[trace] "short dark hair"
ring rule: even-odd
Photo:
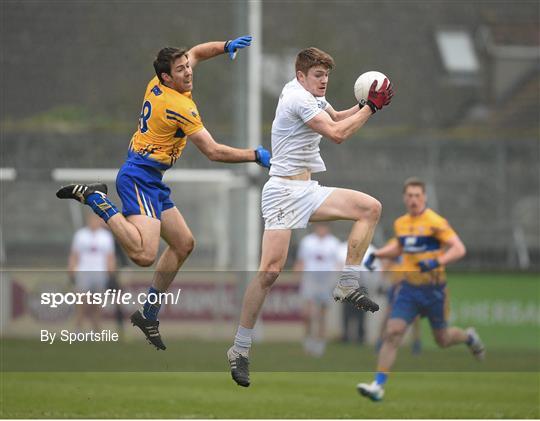
[[[323,51],[315,47],[309,47],[299,52],[296,59],[295,68],[296,72],[299,71],[307,75],[309,69],[317,65],[321,65],[331,70],[334,68],[335,64],[333,59],[330,55]]]
[[[425,182],[419,178],[417,177],[410,177],[405,180],[403,187],[403,193],[405,193],[405,192],[409,186],[412,186],[421,187],[423,193],[425,193],[426,189]]]
[[[171,66],[174,61],[183,56],[187,54],[187,48],[165,47],[159,51],[156,58],[153,63],[154,68],[157,76],[163,84],[163,80],[161,74],[165,73],[169,75],[171,74]]]

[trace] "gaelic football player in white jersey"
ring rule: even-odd
[[[381,212],[381,204],[371,196],[354,190],[324,187],[310,178],[313,173],[325,171],[326,167],[320,155],[319,142],[323,136],[338,144],[342,143],[364,125],[371,115],[390,103],[393,95],[392,87],[387,79],[379,87],[374,81],[365,104],[357,104],[345,111],[335,111],[325,98],[330,72],[335,65],[332,57],[319,49],[311,47],[299,52],[296,61],[296,77],[283,88],[277,107],[272,127],[272,155],[270,177],[262,192],[262,211],[265,222],[265,229],[262,241],[262,255],[258,273],[247,287],[243,301],[239,327],[232,346],[227,353],[232,376],[238,385],[246,387],[250,384],[248,355],[251,345],[252,331],[268,291],[276,280],[286,261],[292,230],[306,227],[309,221],[350,220],[354,222],[348,241],[348,249],[346,263],[338,283],[333,292],[334,299],[355,304],[361,310],[375,312],[379,306],[368,298],[365,290],[359,287],[359,276],[362,258],[371,240]]]
[[[86,217],[86,226],[76,231],[72,243],[68,264],[68,272],[74,283],[75,291],[84,293],[88,292],[101,293],[107,289],[107,282],[109,278],[116,270],[115,246],[113,236],[97,215],[88,213]],[[76,305],[76,318],[75,323],[78,331],[82,331],[83,321],[87,317],[95,331],[100,331],[101,310],[100,305],[85,304]]]
[[[340,268],[340,250],[341,242],[332,233],[330,227],[327,223],[315,223],[313,227],[313,232],[302,239],[299,244],[297,259],[294,266],[294,271],[302,271],[299,293],[303,302],[303,313],[305,328],[304,349],[307,354],[318,357],[323,356],[326,345],[326,319],[327,309],[331,299],[336,280],[335,275]]]

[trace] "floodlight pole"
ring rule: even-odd
[[[261,98],[262,44],[262,0],[247,0],[248,10],[247,20],[249,33],[254,38],[248,54],[248,78],[247,101],[247,147],[254,149],[261,144]],[[254,183],[262,171],[257,165],[249,165],[247,169],[247,176],[251,181],[246,193],[246,201],[247,205],[245,239],[245,255],[244,262],[246,271],[245,287],[250,280],[254,271],[258,268],[261,240],[260,217],[260,187]],[[259,341],[263,339],[263,325],[261,317],[254,326],[253,341]]]
[[[248,0],[248,31],[253,38],[253,42],[249,49],[248,56],[248,79],[247,102],[247,142],[248,148],[256,149],[261,143],[261,91],[262,33],[262,5],[260,0]],[[250,182],[247,193],[246,238],[246,253],[245,262],[247,271],[256,271],[258,264],[261,238],[260,221],[260,188]],[[255,180],[262,170],[257,165],[249,165],[247,169],[249,178]]]

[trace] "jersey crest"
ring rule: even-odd
[[[454,231],[445,219],[430,209],[426,209],[423,213],[417,216],[412,216],[407,214],[397,219],[394,223],[395,238],[399,243],[402,249],[402,260],[399,266],[400,271],[405,279],[414,284],[438,283],[444,282],[446,278],[444,266],[441,266],[430,272],[424,273],[419,272],[418,262],[427,259],[435,259],[443,253],[444,244],[457,234]]]

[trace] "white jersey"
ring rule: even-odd
[[[107,256],[114,252],[114,242],[112,234],[108,230],[101,228],[93,231],[86,227],[76,231],[72,245],[72,252],[78,253],[78,263],[76,269],[79,272],[94,271],[107,272]]]
[[[312,233],[303,238],[299,245],[298,259],[302,261],[304,265],[303,270],[307,272],[333,272],[339,270],[339,251],[340,241],[334,236],[330,234],[323,237],[321,237],[314,233]]]
[[[271,138],[272,152],[271,166],[269,176],[290,176],[302,173],[306,169],[313,173],[325,171],[326,167],[320,155],[319,144],[322,136],[307,126],[307,122],[330,105],[324,97],[315,97],[304,88],[296,78],[286,84],[282,91],[276,110],[276,114],[272,126]]]

